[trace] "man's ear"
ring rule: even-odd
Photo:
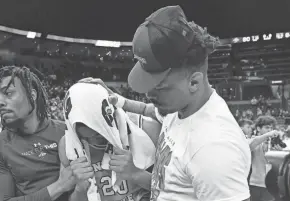
[[[203,81],[203,73],[199,72],[194,72],[189,78],[189,85],[188,85],[190,92],[194,93],[195,92],[197,91],[200,85]]]

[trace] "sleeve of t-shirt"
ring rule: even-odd
[[[26,200],[33,201],[51,201],[50,195],[49,194],[47,188],[44,188],[34,193],[28,195],[17,197],[16,198],[15,191],[15,184],[12,176],[9,170],[6,166],[4,160],[0,154],[0,182],[1,180],[0,189],[0,200],[3,201],[28,201]]]
[[[250,197],[248,184],[247,179],[249,166],[243,155],[235,145],[228,143],[224,143],[215,143],[207,145],[201,148],[192,158],[189,162],[186,167],[187,174],[191,177],[193,189],[197,196],[199,201],[242,201],[247,199]]]

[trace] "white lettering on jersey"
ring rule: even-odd
[[[104,184],[102,188],[103,194],[105,196],[112,196],[116,194],[117,192],[120,195],[126,195],[129,191],[129,190],[128,186],[127,181],[123,180],[121,185],[116,187],[116,193],[113,189],[112,186],[112,182],[111,177],[107,176],[105,176],[100,179],[101,184]]]
[[[101,166],[101,162],[99,162],[95,164],[92,164],[92,166],[95,172],[97,172],[103,170]]]

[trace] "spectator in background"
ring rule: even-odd
[[[38,77],[27,68],[9,66],[0,69],[0,112],[3,123],[5,127],[0,136],[0,180],[2,183],[0,186],[0,201],[17,201],[21,200],[40,201],[68,200],[67,194],[63,194],[72,189],[76,183],[69,168],[61,168],[58,153],[58,143],[65,132],[65,123],[49,119],[48,116],[48,109],[46,93]]]
[[[247,119],[243,119],[239,121],[239,125],[247,138],[250,139],[252,137],[253,129],[253,123],[254,125],[253,121]]]
[[[255,106],[258,104],[258,101],[254,96],[251,101],[251,103],[254,107]]]
[[[273,129],[276,124],[276,118],[269,116],[261,116],[256,120],[256,124],[255,124],[257,132],[257,137],[252,139],[249,143],[252,153],[252,172],[250,176],[250,183],[251,201],[271,201],[274,199],[267,189],[265,183],[265,179],[266,175],[269,170],[269,166],[264,154],[268,151],[268,143],[269,143],[268,139],[276,134],[276,132],[273,132]],[[282,149],[277,145],[276,149]]]
[[[261,116],[263,113],[260,107],[257,107],[257,116]]]

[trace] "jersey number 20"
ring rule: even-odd
[[[112,189],[112,182],[111,177],[107,176],[101,178],[101,183],[104,184],[102,188],[103,194],[105,196],[111,196],[115,195],[115,193],[118,193],[120,195],[126,195],[129,191],[127,183],[127,181],[122,181],[121,185],[117,187],[117,188],[116,192]]]

